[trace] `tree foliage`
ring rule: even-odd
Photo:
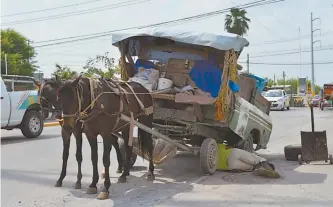
[[[5,54],[7,54],[7,62],[8,74],[13,75],[26,75],[31,76],[38,67],[34,59],[37,54],[34,48],[29,44],[28,39],[16,31],[12,29],[1,30],[1,73],[4,74],[6,73],[5,60]]]
[[[247,12],[245,11],[247,10],[236,8],[231,8],[229,12],[229,14],[227,14],[225,18],[225,22],[224,27],[227,32],[236,34],[240,36],[242,36],[246,35],[249,29],[249,24],[251,21],[250,19],[246,17]]]
[[[115,64],[115,59],[109,56],[108,52],[104,54],[106,55],[98,55],[94,58],[89,59],[84,67],[85,71],[83,74],[86,77],[97,77],[112,78],[117,71],[119,74],[120,68],[116,65]]]
[[[74,78],[78,76],[77,72],[70,69],[69,67],[65,66],[61,66],[58,64],[55,65],[56,68],[54,72],[52,74],[53,76],[57,75],[62,79],[69,79]]]

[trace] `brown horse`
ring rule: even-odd
[[[88,193],[96,193],[97,189],[96,185],[99,179],[97,165],[98,158],[97,149],[97,135],[101,135],[103,139],[103,145],[104,149],[103,156],[103,161],[105,172],[104,188],[98,197],[100,199],[106,199],[109,195],[109,188],[111,184],[109,174],[111,142],[117,138],[113,133],[121,132],[123,137],[126,149],[126,161],[122,175],[119,177],[118,182],[126,182],[126,177],[129,175],[130,159],[132,155],[132,149],[130,135],[131,129],[130,124],[120,119],[121,114],[132,116],[141,123],[152,128],[153,118],[152,114],[144,113],[145,109],[153,106],[153,100],[148,90],[138,83],[132,82],[122,84],[113,82],[113,84],[102,79],[98,82],[92,82],[91,79],[80,77],[75,80],[68,80],[63,83],[58,93],[58,100],[62,107],[64,121],[63,128],[68,130],[79,125],[83,127],[83,131],[86,135],[90,144],[92,152],[91,157],[93,168],[93,179],[91,184],[88,189]],[[143,155],[148,151],[149,159],[149,167],[148,180],[154,180],[154,166],[152,161],[153,147],[152,135],[140,129],[139,128],[138,133],[139,146]],[[67,140],[68,133],[64,131],[63,135]]]
[[[76,142],[77,149],[76,154],[76,159],[78,163],[78,169],[77,180],[75,185],[75,189],[81,188],[81,184],[82,174],[81,170],[82,156],[82,129],[80,125],[76,125],[78,126],[71,129],[66,128],[67,136],[63,136],[63,161],[62,168],[60,176],[55,185],[57,187],[61,187],[63,180],[66,176],[67,162],[69,154],[69,146],[70,140],[68,136],[70,137],[73,132]],[[61,84],[61,80],[57,75],[56,78],[49,79],[45,79],[45,82],[42,84],[35,82],[35,83],[39,88],[40,102],[43,109],[43,113],[48,113],[49,111],[53,111],[57,112],[59,117],[61,116],[60,113],[62,112],[61,107],[57,99],[57,94]],[[123,165],[123,159],[120,151],[118,142],[113,140],[112,144],[115,149],[117,154],[118,166],[117,173],[122,173]],[[60,125],[62,125],[62,121],[60,121]],[[63,129],[62,130],[62,134],[64,134]],[[54,109],[51,108],[54,107]]]

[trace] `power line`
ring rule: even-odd
[[[26,12],[16,13],[11,14],[3,15],[0,17],[5,17],[16,16],[28,14],[37,13],[46,11],[57,10],[59,9],[72,7],[81,5],[88,4],[101,1],[105,1],[103,0],[92,0],[94,1],[90,1],[79,3],[74,4],[66,5],[55,7],[44,9],[30,11]]]
[[[251,54],[251,58],[265,57],[276,56],[281,56],[286,55],[297,54],[302,53],[311,52],[311,50],[303,50],[301,51],[296,51],[292,52],[280,53],[272,54],[262,55],[252,56]],[[333,49],[333,45],[331,45],[326,48],[322,48],[314,49],[314,51],[318,51],[331,50]],[[271,52],[273,52],[272,50]],[[275,52],[277,52],[276,50]]]
[[[51,42],[62,40],[67,40],[65,41],[61,41],[59,42],[35,46],[36,48],[56,45],[75,42],[80,41],[102,37],[111,35],[113,32],[117,32],[135,29],[141,29],[153,27],[157,27],[185,22],[198,20],[203,18],[207,18],[213,16],[220,15],[220,14],[228,12],[232,7],[224,9],[215,11],[192,16],[163,22],[153,24],[138,26],[131,27],[104,32],[88,34],[89,35],[82,35],[63,38],[54,39],[50,40],[36,42],[36,43],[40,43]],[[259,6],[276,3],[284,1],[285,0],[260,0],[237,6],[237,8],[249,8]]]
[[[258,46],[270,44],[283,43],[287,42],[296,41],[300,39],[300,38],[302,39],[306,38],[310,38],[310,34],[308,35],[304,35],[300,37],[299,36],[297,37],[288,38],[277,40],[273,40],[260,43],[256,44],[257,43],[251,44],[252,48],[254,46]],[[323,36],[332,35],[333,33],[332,31],[328,31],[330,32],[326,32],[320,35],[316,35],[316,37]]]
[[[6,22],[2,24],[3,26],[12,25],[23,24],[37,22],[50,20],[55,19],[68,17],[73,16],[81,15],[91,13],[108,10],[119,8],[133,5],[150,1],[151,0],[128,0],[130,1],[120,2],[122,3],[111,4],[99,7],[97,7],[89,9],[82,10],[75,12],[71,12],[55,15],[38,18],[35,18],[23,20],[14,21],[10,22]]]
[[[311,63],[273,63],[257,62],[250,62],[250,64],[263,65],[311,65]],[[333,64],[333,61],[329,61],[327,62],[319,62],[313,64],[322,65]],[[246,62],[240,62],[238,63],[246,64]]]

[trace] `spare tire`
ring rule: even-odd
[[[284,147],[284,152],[286,160],[291,161],[298,161],[298,155],[301,155],[302,154],[301,149],[302,149],[301,145],[288,145]]]

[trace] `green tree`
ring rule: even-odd
[[[25,37],[16,31],[12,29],[1,30],[1,74],[5,74],[6,72],[5,53],[7,56],[7,64],[8,74],[13,75],[24,75],[31,76],[38,67],[34,59],[37,54],[34,48],[29,44],[29,40]]]
[[[246,35],[249,29],[249,24],[251,21],[250,19],[246,17],[247,12],[245,11],[247,10],[236,8],[231,8],[229,12],[230,13],[226,15],[225,19],[225,23],[224,27],[227,32],[236,34],[240,36],[242,36]]]
[[[62,79],[69,79],[77,77],[77,75],[78,75],[76,71],[72,71],[69,67],[65,66],[63,66],[63,67],[58,64],[55,65],[56,68],[54,72],[52,74],[53,76],[57,75]]]
[[[94,58],[90,58],[87,62],[85,66],[83,68],[87,71],[82,74],[86,77],[96,77],[98,76],[106,78],[111,78],[113,77],[115,73],[119,73],[120,72],[120,68],[116,65],[115,64],[115,59],[109,56],[109,54],[108,52],[104,54],[106,55],[98,55]],[[102,64],[102,68],[101,66]]]

